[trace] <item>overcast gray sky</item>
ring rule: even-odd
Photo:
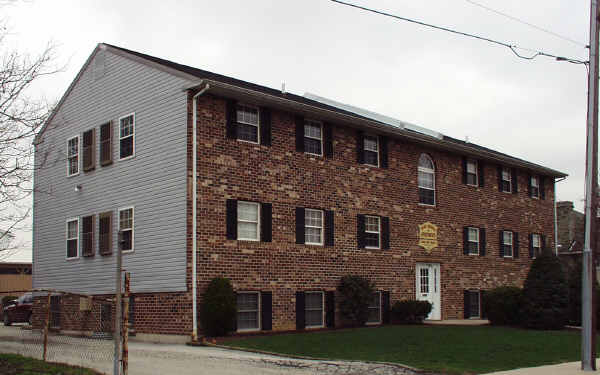
[[[584,188],[587,73],[585,67],[541,57],[528,61],[517,58],[506,48],[361,11],[325,0],[113,1],[53,1],[18,2],[1,8],[12,32],[9,42],[23,50],[36,53],[50,40],[60,43],[60,62],[68,62],[67,70],[40,83],[35,94],[58,100],[98,42],[105,42],[174,61],[276,88],[285,82],[287,91],[299,94],[309,92],[374,111],[438,131],[447,135],[472,142],[568,173],[568,179],[557,184],[558,200],[572,200],[581,211]],[[555,54],[587,60],[587,50],[583,47],[490,12],[465,0],[347,0],[353,3]],[[589,38],[589,0],[473,0],[479,3],[586,44]],[[27,258],[27,248],[11,260]],[[20,235],[29,242],[29,234]]]

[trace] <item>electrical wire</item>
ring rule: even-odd
[[[485,5],[476,2],[472,0],[465,0],[466,2],[479,7],[486,10],[510,19],[533,28],[537,30],[554,36],[582,47],[587,48],[587,45],[571,38],[557,33],[526,21],[508,14],[489,7]]]
[[[585,61],[552,54],[541,51],[520,47],[515,45],[485,37],[456,30],[423,22],[417,20],[396,15],[346,2],[338,0],[330,0],[330,1],[381,15],[408,22],[435,29],[455,34],[480,40],[508,48],[519,58],[527,60],[532,60],[539,56],[547,57],[555,59],[557,61],[562,61],[577,64],[588,64],[588,61]],[[532,53],[532,55],[528,56],[519,53],[518,50],[524,50]]]

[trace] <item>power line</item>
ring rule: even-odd
[[[512,20],[528,26],[540,31],[547,33],[556,37],[572,43],[582,47],[587,47],[587,45],[571,38],[557,33],[526,21],[503,12],[494,9],[482,4],[476,2],[472,0],[464,0],[471,4],[496,14],[503,16]]]
[[[395,15],[381,11],[338,0],[329,0],[331,1],[340,4],[352,7],[366,11],[412,23],[431,28],[448,32],[455,34],[472,38],[509,48],[517,57],[528,60],[532,60],[539,56],[553,58],[557,61],[563,61],[575,64],[587,64],[587,61],[569,58],[548,53],[545,52],[521,47],[504,42],[477,35],[455,30],[448,28],[427,23],[413,19]],[[521,50],[531,52],[532,54],[528,56],[519,53],[518,50]]]

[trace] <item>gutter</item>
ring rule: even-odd
[[[193,318],[192,343],[198,341],[198,328],[197,319],[198,315],[197,308],[197,146],[197,98],[206,92],[210,88],[210,84],[206,83],[204,87],[197,92],[192,98],[193,104],[193,116],[192,157],[192,224],[192,292]]]

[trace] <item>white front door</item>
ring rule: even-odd
[[[441,320],[441,301],[440,278],[440,263],[417,263],[416,268],[416,299],[419,300],[429,301],[432,305],[432,310],[426,319],[433,320]]]

